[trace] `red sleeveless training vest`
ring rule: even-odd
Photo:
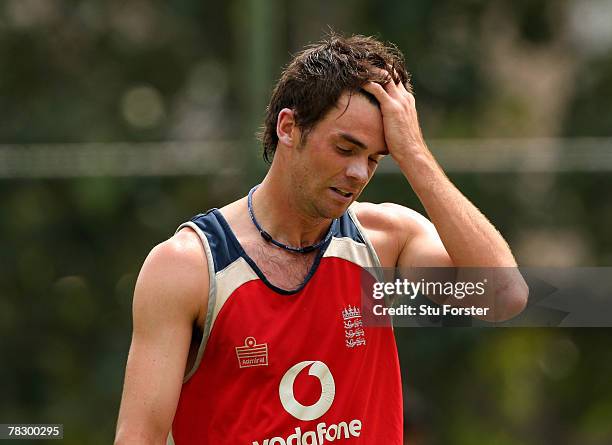
[[[392,327],[365,327],[362,318],[361,283],[365,267],[380,267],[378,258],[351,209],[332,224],[332,239],[321,249],[303,285],[295,291],[286,291],[271,285],[244,251],[220,212],[214,209],[178,227],[191,227],[200,237],[208,259],[210,280],[209,303],[202,342],[193,369],[186,375],[168,442],[178,445],[320,445],[325,443],[402,445],[403,428],[402,390],[398,358]]]

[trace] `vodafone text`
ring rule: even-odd
[[[361,432],[362,424],[360,420],[354,419],[347,424],[347,422],[340,422],[337,424],[331,424],[328,426],[323,422],[317,423],[316,430],[306,431],[303,434],[300,427],[296,427],[294,433],[285,438],[278,436],[263,440],[261,444],[257,441],[253,441],[251,445],[322,445],[327,441],[332,442],[337,439],[348,439],[352,437],[359,437]]]

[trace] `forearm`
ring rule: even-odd
[[[501,235],[482,213],[459,191],[446,176],[429,151],[426,146],[422,146],[402,159],[396,161],[426,210],[455,266],[460,267],[478,266],[483,267],[515,267],[516,263],[508,245]]]
[[[488,220],[449,180],[426,147],[422,147],[416,154],[397,161],[401,169],[425,208],[428,215],[435,227],[454,266],[460,268],[457,280],[471,281],[486,277],[489,283],[493,284],[489,292],[476,300],[471,299],[455,300],[456,305],[464,305],[473,304],[477,306],[491,308],[484,318],[489,321],[503,321],[515,316],[523,310],[527,302],[528,288],[516,266],[516,262],[506,241]],[[470,267],[478,267],[479,272],[471,271]]]
[[[491,293],[487,295],[495,310],[491,320],[505,319],[517,314],[524,308],[528,294],[527,286],[516,268],[516,263],[505,240],[487,219],[448,179],[426,146],[418,121],[414,97],[402,83],[386,82],[384,86],[373,82],[364,85],[364,89],[375,96],[380,104],[387,147],[419,198],[436,230],[450,259],[455,267],[463,268],[460,273],[469,274],[469,267],[490,268],[488,272],[494,271],[495,278]],[[404,256],[403,260],[409,264],[414,262]]]

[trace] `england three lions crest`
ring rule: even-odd
[[[366,345],[366,340],[360,308],[358,307],[349,305],[342,310],[343,325],[345,332],[345,345],[349,348],[353,348]]]

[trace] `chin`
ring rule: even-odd
[[[342,216],[347,210],[349,206],[350,205],[345,205],[347,206],[328,206],[330,207],[324,209],[320,209],[320,213],[321,217],[328,219],[336,219]]]

